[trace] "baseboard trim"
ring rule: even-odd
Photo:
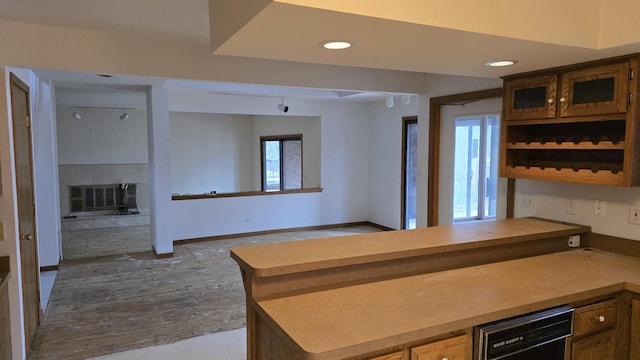
[[[588,233],[583,238],[582,247],[591,247],[607,251],[633,256],[640,257],[640,241],[596,233]]]
[[[167,259],[175,257],[173,252],[167,253],[158,253],[156,250],[155,246],[153,246],[153,252],[155,256],[156,259]]]
[[[52,265],[50,266],[41,266],[40,268],[40,272],[53,271],[57,271],[59,270],[59,266],[57,265]]]
[[[261,236],[296,231],[300,231],[323,230],[333,228],[344,227],[367,226],[375,227],[384,231],[396,230],[391,228],[381,225],[366,221],[355,222],[336,224],[322,225],[302,227],[288,228],[251,232],[222,235],[176,240],[172,241],[174,245],[183,245],[187,244],[211,241],[232,239],[236,238],[252,236]]]

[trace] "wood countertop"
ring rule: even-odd
[[[468,249],[528,241],[553,237],[589,233],[590,227],[563,223],[533,218],[518,218],[491,222],[470,223],[408,230],[392,231],[270,244],[235,247],[231,249],[231,256],[245,272],[256,277],[266,277],[359,264],[421,256]]]
[[[282,334],[296,344],[307,359],[340,359],[415,341],[534,311],[577,302],[624,290],[628,290],[640,293],[640,258],[589,249],[577,249],[550,254],[364,284],[262,301],[255,303],[256,310]],[[563,225],[540,224],[529,219],[517,224],[524,226],[533,226],[534,231],[544,231],[543,226],[550,231],[562,231]],[[468,234],[466,230],[445,229],[443,233],[460,235],[455,238],[462,243],[469,242],[468,238],[482,236],[475,232]]]

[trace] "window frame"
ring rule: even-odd
[[[261,191],[270,193],[304,189],[303,178],[304,180],[303,155],[304,151],[303,140],[303,134],[291,134],[287,135],[282,135],[260,136],[260,155],[261,177]],[[265,141],[279,141],[279,152],[281,160],[285,157],[283,157],[284,142],[289,141],[300,141],[300,189],[284,189],[284,180],[283,176],[284,172],[284,160],[280,162],[280,183],[279,181],[280,186],[278,190],[266,190],[266,176],[267,174],[265,166],[266,160],[265,155]]]
[[[491,121],[490,118],[494,118],[496,122],[495,126],[497,126],[496,132],[499,137],[501,124],[501,113],[487,113],[476,115],[466,115],[454,118],[454,138],[456,135],[459,127],[466,127],[479,126],[480,131],[477,148],[478,154],[478,171],[477,198],[477,215],[455,218],[455,209],[452,213],[452,224],[473,221],[494,221],[497,217],[497,213],[492,216],[485,215],[487,185],[486,181],[487,173],[486,169],[488,165],[486,161],[487,153],[487,144],[492,140],[488,138],[487,131]],[[498,149],[494,155],[499,158],[499,143],[500,139],[498,137],[496,146]],[[456,144],[454,139],[454,167],[456,162],[455,155],[456,151],[455,148]],[[499,172],[497,167],[495,177],[499,179]],[[467,192],[467,202],[470,202],[470,194]],[[497,195],[497,188],[493,191]],[[453,210],[456,204],[453,204]],[[455,192],[455,184],[453,189]],[[497,187],[497,180],[495,186]]]

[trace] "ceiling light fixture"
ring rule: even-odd
[[[394,100],[393,96],[389,95],[387,95],[385,101],[385,106],[388,108],[392,108],[394,105]]]
[[[515,65],[513,64],[517,63],[517,60],[501,60],[497,61],[492,61],[485,63],[485,66],[494,67],[501,67]]]
[[[82,119],[82,115],[77,111],[77,108],[74,108],[74,112],[72,113],[72,117],[77,120],[81,120]]]
[[[121,114],[119,118],[123,121],[129,119],[129,114],[124,111],[124,110],[123,108],[123,113]]]
[[[326,49],[333,50],[343,50],[351,47],[352,45],[351,43],[344,41],[327,41],[320,44]]]
[[[287,113],[289,111],[289,107],[284,103],[284,98],[281,98],[281,103],[277,105],[278,110],[283,111],[281,112]]]

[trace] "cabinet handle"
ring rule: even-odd
[[[32,238],[33,238],[31,234],[26,234],[28,235],[24,235],[19,238],[22,240],[32,240]]]
[[[605,318],[604,315],[600,315],[598,318],[598,321],[601,323],[605,322]]]
[[[567,100],[566,99],[565,97],[561,97],[560,100],[561,103],[563,103]]]
[[[550,104],[552,104],[554,101],[554,99],[552,98],[550,98],[546,101]]]

